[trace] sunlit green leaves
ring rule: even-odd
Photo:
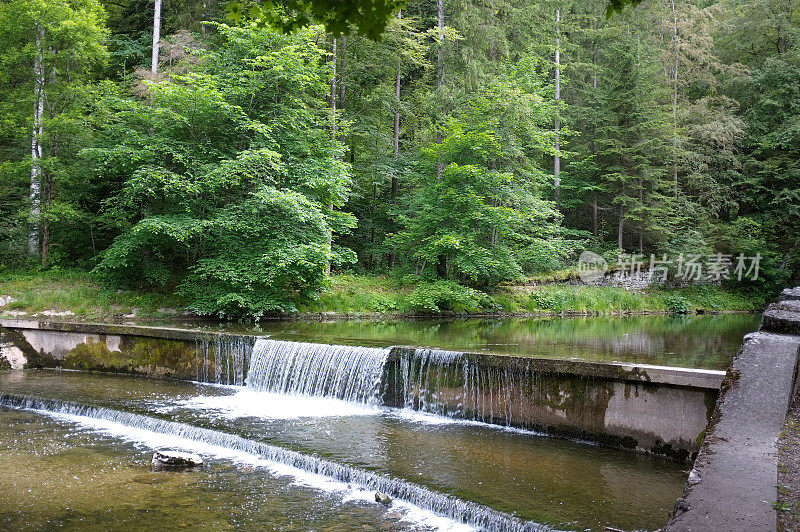
[[[98,171],[126,177],[122,191],[106,205],[106,213],[123,232],[106,252],[96,272],[118,283],[175,283],[197,313],[228,316],[258,316],[271,311],[288,311],[315,296],[324,284],[328,265],[353,262],[353,253],[330,246],[330,234],[349,231],[356,223],[352,216],[333,209],[344,204],[349,185],[349,165],[340,161],[341,148],[326,128],[324,52],[314,44],[312,29],[295,36],[278,36],[273,31],[217,25],[220,37],[216,49],[205,54],[203,67],[189,74],[172,76],[172,81],[150,84],[151,102],[113,99],[119,111],[96,147],[84,153]]]
[[[397,11],[405,5],[405,0],[267,0],[261,5],[254,5],[247,9],[243,3],[236,1],[230,2],[227,7],[226,18],[235,24],[251,23],[260,29],[268,25],[283,32],[291,33],[315,23],[322,23],[328,32],[338,35],[348,32],[349,28],[353,27],[361,34],[375,40],[380,38],[390,20]]]

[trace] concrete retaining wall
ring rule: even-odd
[[[733,363],[733,367],[725,381],[712,421],[684,491],[684,495],[675,505],[674,516],[666,527],[668,531],[743,530],[774,531],[777,527],[777,481],[778,456],[777,441],[785,421],[790,401],[797,388],[798,350],[800,346],[800,289],[785,290],[778,302],[773,304],[765,311],[759,332],[747,335],[743,346]]]
[[[499,424],[533,429],[681,459],[692,459],[699,448],[699,439],[709,421],[725,372],[646,365],[615,364],[466,353],[461,356],[480,374],[479,387],[465,387],[461,370],[448,376],[444,370],[437,381],[436,397],[445,412],[459,411],[463,417]],[[27,367],[64,367],[87,370],[115,371],[192,380],[206,380],[242,384],[249,354],[239,360],[240,370],[235,380],[222,373],[216,360],[221,339],[254,343],[255,337],[244,335],[223,335],[211,332],[152,327],[0,320],[0,360],[14,348],[16,364],[19,368],[20,352],[25,353]],[[408,397],[398,397],[394,381],[398,366],[416,348],[395,346],[390,353],[385,380],[385,399],[387,406],[408,406]]]

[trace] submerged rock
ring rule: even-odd
[[[198,455],[191,453],[176,451],[164,451],[158,450],[153,453],[151,464],[153,470],[157,471],[172,470],[192,470],[200,468],[203,464],[203,459]]]
[[[678,516],[690,510],[691,506],[689,502],[683,498],[679,498],[676,502],[673,509],[673,515]]]
[[[375,493],[375,498],[376,502],[378,502],[382,504],[387,505],[391,504],[392,500],[387,494],[379,491]]]

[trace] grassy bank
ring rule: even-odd
[[[0,270],[0,297],[10,296],[13,300],[0,307],[0,316],[11,317],[20,317],[37,314],[46,316],[67,313],[67,317],[74,317],[90,320],[111,319],[125,316],[149,318],[171,317],[181,312],[184,303],[176,296],[169,293],[148,292],[125,290],[116,290],[103,287],[87,272],[54,268],[46,271],[13,272]]]
[[[337,313],[382,312],[413,313],[431,311],[527,313],[590,314],[605,314],[646,312],[717,311],[742,311],[760,309],[765,303],[764,298],[716,286],[698,286],[672,290],[654,289],[643,291],[629,291],[623,288],[584,286],[565,284],[547,284],[535,286],[501,288],[490,294],[478,293],[451,283],[433,283],[421,285],[387,277],[372,277],[341,275],[334,278],[329,289],[304,310],[311,312],[333,312]]]
[[[336,275],[327,290],[310,304],[299,309],[301,313],[327,313],[357,315],[450,313],[559,314],[609,314],[694,311],[742,311],[760,309],[764,303],[763,298],[714,286],[704,286],[670,290],[629,291],[622,288],[581,286],[562,284],[503,288],[489,294],[463,287],[451,282],[419,283],[416,279],[349,275]],[[184,301],[172,293],[108,289],[96,282],[90,274],[81,271],[52,269],[47,271],[14,272],[0,271],[0,297],[9,296],[14,300],[0,306],[0,316],[11,317],[40,316],[63,317],[98,320],[128,317],[160,319],[183,315]]]

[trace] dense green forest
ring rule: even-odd
[[[294,310],[323,291],[333,272],[389,276],[456,298],[573,266],[580,251],[591,250],[611,260],[621,252],[649,257],[760,255],[760,276],[743,284],[767,294],[800,275],[800,0],[648,0],[610,14],[607,0],[409,0],[398,12],[394,3],[384,3],[386,28],[349,16],[286,18],[275,5],[160,0],[160,43],[153,64],[154,0],[5,0],[0,7],[0,260],[3,268],[57,268],[86,270],[109,286],[176,291],[196,313],[235,316]]]

